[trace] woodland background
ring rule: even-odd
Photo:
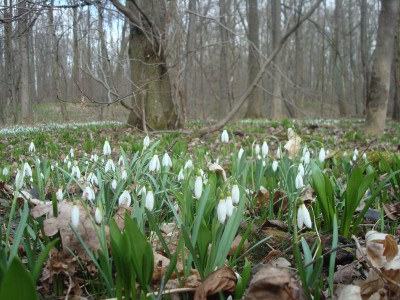
[[[284,0],[263,1],[251,0],[157,0],[95,1],[89,0],[53,1],[30,1],[2,0],[0,11],[0,124],[35,123],[33,108],[36,104],[57,104],[60,108],[60,121],[74,121],[68,111],[69,105],[94,106],[98,120],[124,118],[132,125],[142,126],[161,129],[184,125],[189,120],[222,120],[239,103],[261,69],[261,77],[233,115],[237,118],[317,118],[366,117],[367,99],[370,88],[378,42],[377,35],[382,5],[394,5],[398,18],[398,3],[394,0],[336,0],[324,1]],[[400,119],[400,41],[397,35],[389,48],[390,67],[380,64],[389,71],[390,90],[384,96],[388,104],[387,115],[396,120]],[[393,33],[400,33],[400,23],[394,19]]]

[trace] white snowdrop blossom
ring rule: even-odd
[[[276,172],[278,168],[279,163],[277,162],[279,161],[274,160],[272,164],[272,168],[273,172]]]
[[[118,166],[122,166],[120,165],[125,166],[125,164],[123,156],[122,155],[119,157],[118,164],[117,162]]]
[[[143,140],[143,150],[147,149],[149,147],[150,143],[150,139],[148,135],[146,135],[146,136]]]
[[[121,173],[121,178],[122,180],[126,180],[127,178],[127,172],[124,168]]]
[[[124,190],[122,194],[120,196],[118,201],[118,205],[120,206],[125,205],[127,207],[129,207],[131,203],[131,196],[127,190]]]
[[[3,176],[7,176],[9,173],[9,169],[6,167],[4,167],[2,172]]]
[[[172,161],[170,157],[167,152],[163,155],[162,162],[162,166],[167,168],[172,167]]]
[[[114,178],[111,183],[111,186],[112,190],[116,190],[117,186],[117,182]]]
[[[24,174],[27,176],[32,177],[32,170],[28,163],[26,161],[24,164]]]
[[[237,183],[235,182],[232,187],[231,196],[233,204],[238,204],[240,199],[240,193],[239,188]]]
[[[58,201],[62,201],[64,196],[63,193],[63,191],[61,187],[60,186],[56,193],[56,198]]]
[[[359,152],[357,148],[354,150],[354,155],[358,156]]]
[[[91,161],[96,162],[98,161],[98,155],[96,154],[92,154],[90,158]]]
[[[242,148],[241,147],[238,153],[238,159],[240,160],[241,159],[243,154],[244,154],[244,149]]]
[[[269,149],[268,144],[264,141],[262,145],[261,150],[263,158],[264,158],[268,155]]]
[[[178,174],[177,178],[178,182],[180,182],[184,180],[184,178],[183,169],[181,168]]]
[[[296,177],[295,180],[295,185],[296,189],[300,189],[304,186],[303,179],[302,175],[299,173],[301,172],[299,172]]]
[[[191,168],[193,167],[193,163],[191,159],[190,159],[187,161],[186,162],[184,166],[185,171],[186,169]]]
[[[103,152],[104,156],[110,155],[111,153],[111,148],[109,143],[107,139],[104,143],[103,148]]]
[[[304,177],[305,171],[303,164],[300,163],[298,167],[298,168],[299,175],[300,173],[302,177],[303,175]]]
[[[72,147],[70,150],[70,155],[72,159],[74,156],[74,150]]]
[[[277,159],[281,159],[282,155],[282,151],[280,147],[279,146],[276,152],[276,155]]]
[[[102,211],[100,207],[98,207],[100,206],[96,207],[95,214],[95,220],[97,224],[101,224],[103,217]]]
[[[105,173],[109,172],[110,171],[115,172],[115,165],[112,159],[108,159],[106,164],[105,167]]]
[[[228,218],[232,216],[233,210],[233,203],[232,198],[229,192],[226,199],[226,214]]]
[[[200,172],[199,170],[195,180],[194,191],[195,197],[196,199],[200,199],[201,195],[202,195],[203,183],[202,177]]]
[[[301,203],[299,207],[298,206],[297,217],[297,225],[299,230],[303,228],[303,225],[311,229],[312,227],[312,223],[309,211],[307,209],[304,203]]]
[[[15,178],[15,185],[17,190],[19,190],[23,187],[24,183],[24,179],[25,175],[24,171],[22,171],[18,170]]]
[[[367,156],[365,152],[362,154],[362,158],[365,160],[367,160]]]
[[[71,224],[72,228],[76,229],[78,227],[79,223],[79,208],[75,201],[74,203],[71,210]]]
[[[80,179],[81,175],[81,173],[79,167],[76,165],[75,165],[72,167],[71,176],[76,176],[77,179]]]
[[[322,164],[324,162],[326,157],[325,150],[324,148],[321,148],[319,154],[319,160]]]
[[[32,141],[29,146],[29,150],[28,148],[29,152],[35,152],[35,148],[36,149],[34,144]]]
[[[257,158],[257,160],[261,160],[262,158],[258,153]]]
[[[152,172],[159,172],[159,171],[161,167],[159,159],[157,154],[155,154],[150,161],[149,166],[149,171]]]
[[[86,186],[83,192],[82,197],[84,200],[88,200],[92,202],[95,200],[95,195],[94,191],[90,186]]]
[[[154,207],[154,195],[153,191],[149,188],[146,194],[145,204],[146,208],[150,211],[152,211]]]
[[[87,181],[92,185],[98,186],[98,181],[97,177],[94,173],[90,172],[92,173],[89,173],[87,177]]]
[[[224,143],[229,143],[229,136],[226,130],[223,130],[222,134],[221,135],[221,142]]]
[[[68,160],[67,163],[67,169],[70,169],[72,164],[71,161]]]
[[[356,161],[357,160],[357,156],[355,152],[354,153],[352,159],[354,161]]]
[[[253,150],[255,150],[255,154],[258,156],[260,153],[260,146],[258,143],[255,145],[255,149]]]
[[[41,171],[40,175],[42,179],[45,179],[44,175]]]
[[[138,196],[139,195],[145,196],[147,194],[147,190],[145,185],[143,185],[143,186],[139,188],[138,192]]]
[[[308,150],[304,153],[303,160],[304,165],[305,165],[307,166],[310,162],[310,153]]]
[[[217,209],[217,214],[219,222],[222,224],[224,223],[227,215],[227,207],[225,199],[221,198],[218,204]]]

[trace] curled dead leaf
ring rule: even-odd
[[[218,172],[222,174],[221,175],[223,179],[224,183],[227,180],[226,173],[224,169],[218,164],[214,163],[209,163],[208,166],[209,170],[214,172]]]
[[[194,296],[194,300],[206,300],[208,295],[213,295],[219,292],[227,292],[232,293],[235,291],[237,279],[235,273],[231,269],[227,267],[222,268],[215,271],[209,275],[207,277],[197,289]]]
[[[299,154],[300,149],[302,140],[294,131],[291,127],[290,129],[289,127],[287,135],[288,137],[288,142],[284,145],[284,149],[286,149],[287,150],[289,155],[289,159],[291,159]]]

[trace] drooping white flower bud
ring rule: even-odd
[[[131,196],[127,190],[124,190],[122,194],[120,195],[118,203],[119,206],[126,205],[124,206],[129,207],[131,203]]]
[[[217,214],[219,222],[222,224],[224,223],[227,215],[227,207],[226,202],[224,198],[223,194],[221,194],[219,204],[218,202],[217,210]]]
[[[304,165],[308,166],[307,165],[310,163],[310,152],[307,150],[304,155],[303,157],[303,161]]]
[[[124,168],[121,173],[121,178],[122,180],[126,180],[127,178],[127,172]]]
[[[2,172],[3,176],[7,176],[9,173],[9,169],[6,167],[4,167]]]
[[[167,168],[172,167],[172,161],[170,157],[167,152],[163,155],[162,164],[162,166]]]
[[[269,149],[268,144],[264,141],[262,145],[262,150],[261,148],[263,158],[264,158],[268,155]]]
[[[226,130],[223,130],[222,134],[221,135],[221,142],[224,143],[229,143],[229,136]]]
[[[149,147],[150,143],[150,139],[148,135],[147,134],[143,141],[143,150],[147,149]]]
[[[298,168],[299,175],[300,173],[302,177],[303,175],[304,177],[305,171],[303,164],[300,163],[298,167]]]
[[[60,186],[56,193],[56,198],[58,201],[62,201],[64,196],[63,193],[63,191],[61,187]]]
[[[95,220],[97,224],[101,224],[103,218],[102,209],[98,206],[97,208],[96,206],[95,215]]]
[[[110,171],[115,172],[115,165],[112,159],[108,159],[106,164],[105,167],[105,173],[109,172]]]
[[[304,186],[303,179],[302,175],[299,173],[301,172],[299,172],[296,177],[295,180],[295,185],[296,189],[300,189]]]
[[[152,211],[154,207],[154,194],[152,190],[151,191],[151,187],[148,187],[148,190],[146,194],[146,199],[145,204],[146,208],[150,211]]]
[[[104,156],[110,155],[111,153],[111,148],[109,143],[107,140],[104,142],[103,151]]]
[[[155,154],[152,158],[149,163],[149,171],[152,172],[159,172],[160,168],[161,168],[160,163],[158,156],[158,155]]]
[[[273,160],[272,167],[273,172],[276,172],[278,168],[279,163],[277,163],[279,162],[275,160],[274,162]]]
[[[71,224],[72,228],[76,229],[78,227],[79,223],[79,208],[75,201],[74,202],[71,211]]]
[[[196,199],[200,199],[201,195],[202,195],[203,183],[201,174],[200,170],[199,170],[196,177],[195,181],[194,190],[195,197]]]
[[[117,187],[117,182],[114,178],[111,183],[111,187],[113,191],[114,190],[115,191]]]
[[[230,192],[228,192],[226,200],[226,207],[227,209],[226,214],[228,218],[232,216],[233,210],[233,203],[232,198]]]
[[[192,168],[193,167],[193,163],[191,159],[187,160],[189,161],[186,161],[184,168],[185,170],[189,168]]]
[[[17,190],[19,190],[23,187],[24,183],[24,179],[25,175],[24,171],[22,171],[18,170],[15,178],[15,186]]]
[[[95,200],[95,195],[94,191],[90,186],[86,186],[83,192],[82,197],[83,200],[88,200],[92,202]]]
[[[231,196],[233,204],[238,204],[240,199],[240,193],[238,185],[236,181],[235,182],[232,187]]]
[[[321,163],[325,161],[325,158],[326,156],[324,148],[321,148],[319,154],[319,160]]]
[[[241,159],[244,152],[244,149],[242,148],[241,147],[238,153],[238,159],[240,160]]]
[[[307,227],[311,229],[312,227],[312,223],[309,211],[307,209],[304,203],[301,203],[299,207],[298,206],[297,217],[297,222],[298,228],[299,230],[303,228],[303,224]]]
[[[29,148],[29,152],[35,152],[35,146],[33,142],[31,142]]]
[[[184,180],[184,178],[183,169],[181,168],[177,177],[178,182],[182,182],[180,181]]]
[[[255,145],[255,149],[253,150],[255,150],[255,154],[258,156],[260,153],[260,146],[258,143]]]
[[[32,177],[32,170],[28,163],[26,161],[24,164],[24,174],[27,176]]]

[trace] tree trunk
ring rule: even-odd
[[[141,127],[142,123],[140,119],[142,108],[140,108],[140,97],[144,97],[146,121],[153,129],[165,129],[174,127],[176,122],[177,116],[172,99],[170,82],[168,70],[166,64],[165,50],[166,44],[166,33],[165,23],[166,9],[164,1],[153,0],[127,1],[127,6],[122,5],[118,0],[110,0],[131,22],[129,49],[129,56],[131,64],[131,71],[132,81],[134,85],[134,92],[136,96],[133,102],[136,110],[131,112],[128,118],[128,124]]]
[[[76,85],[79,84],[80,80],[80,54],[78,42],[78,7],[75,6],[73,9],[73,55],[72,76],[72,97],[74,101],[79,101],[78,92]]]
[[[273,84],[272,107],[272,112],[271,119],[283,119],[286,115],[284,108],[282,99],[281,80],[281,53],[278,53],[275,58],[274,63],[273,72]],[[282,34],[281,29],[281,0],[274,0],[271,2],[272,6],[272,12],[273,26],[272,30],[273,40],[273,48],[276,48],[279,43],[281,39]]]
[[[12,43],[12,22],[4,23],[5,45],[5,62],[6,80],[7,88],[6,95],[6,99],[0,103],[0,124],[4,125],[7,121],[6,117],[7,113],[7,110],[10,111],[10,106],[15,104],[16,99],[15,95],[14,80],[14,65],[13,63],[14,59]],[[10,0],[9,5],[7,0],[4,0],[4,18],[12,20],[12,0]],[[16,113],[14,110],[12,113],[14,117],[14,125],[16,122]]]
[[[21,107],[22,123],[27,124],[31,124],[33,121],[33,117],[31,109],[30,101],[29,74],[29,57],[28,40],[29,36],[28,19],[29,14],[27,6],[27,1],[22,1],[19,8],[18,12],[21,17],[18,24],[19,38],[20,67],[20,87],[19,87]]]
[[[370,86],[367,96],[367,114],[365,124],[365,133],[375,136],[382,134],[385,128],[387,108],[390,86],[390,78],[394,44],[395,31],[397,27],[397,22],[399,6],[399,0],[381,0],[381,9],[379,17],[378,29],[376,45],[375,56],[372,68],[372,74]]]
[[[248,87],[252,84],[255,78],[260,70],[260,61],[259,52],[260,47],[259,34],[259,17],[258,13],[257,0],[247,0],[248,12],[247,16],[248,24],[248,39],[249,43],[248,50]],[[256,87],[249,96],[247,110],[244,118],[260,118],[264,117],[263,112],[262,105],[263,107],[262,98],[262,91]]]
[[[48,11],[49,19],[49,24],[51,35],[51,43],[52,47],[51,48],[52,66],[53,80],[53,84],[56,94],[57,101],[59,101],[62,119],[63,122],[69,122],[68,114],[65,101],[63,99],[60,87],[59,71],[58,56],[58,43],[55,28],[53,10],[51,7]],[[54,0],[51,1],[51,6],[55,5],[54,4]]]
[[[394,93],[393,100],[394,102],[392,115],[392,119],[396,121],[400,121],[400,16],[398,19],[398,23],[397,32],[395,37],[394,54],[392,66],[394,79],[392,84],[393,84]],[[400,8],[399,10],[399,16],[400,14]]]

